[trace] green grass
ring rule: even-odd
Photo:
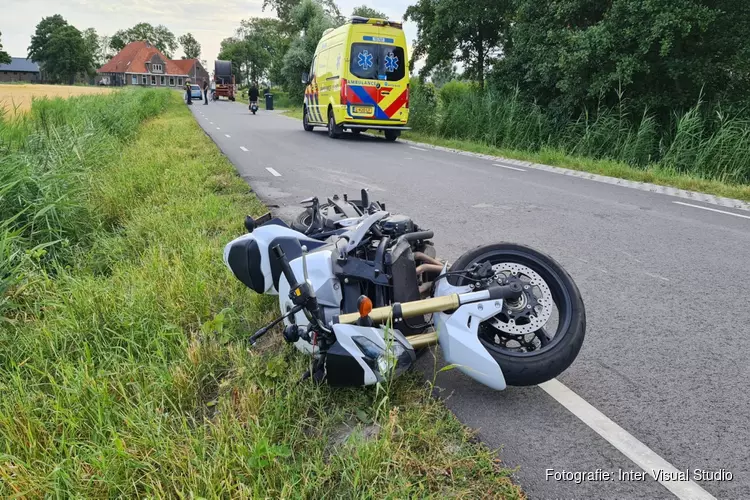
[[[576,156],[571,155],[559,150],[545,148],[539,151],[527,151],[503,149],[468,140],[442,138],[414,131],[402,134],[404,139],[443,147],[554,166],[630,180],[649,183],[716,195],[750,202],[750,185],[736,185],[676,172],[657,165],[651,165],[646,168],[637,168],[620,161]]]
[[[623,97],[618,108],[603,108],[583,111],[579,117],[554,116],[551,111],[521,99],[518,93],[510,94],[489,90],[481,92],[467,83],[451,82],[437,91],[430,85],[413,80],[410,107],[410,124],[415,131],[404,136],[413,140],[471,151],[542,163],[612,176],[699,191],[746,200],[750,200],[750,122],[747,111],[742,109],[724,109],[717,104],[698,103],[690,110],[674,113],[669,123],[658,123],[648,110],[635,112]]]
[[[81,180],[75,193],[76,217],[67,231],[69,250],[45,259],[30,250],[45,239],[6,219],[5,236],[22,257],[18,277],[4,292],[13,299],[0,326],[0,497],[61,497],[299,498],[322,497],[367,498],[523,498],[523,494],[508,480],[508,472],[430,393],[419,374],[408,375],[390,387],[341,390],[296,383],[308,360],[281,342],[278,332],[271,333],[257,346],[249,350],[243,339],[273,315],[274,300],[255,295],[230,275],[222,261],[222,246],[243,232],[243,216],[266,211],[229,163],[202,131],[176,93],[135,91],[122,97],[165,112],[120,137],[115,117],[138,121],[137,109],[119,110],[124,101],[92,96],[77,103],[91,111],[71,138],[93,134],[105,138],[102,154],[81,148],[83,160],[77,164],[65,155],[51,155],[46,169],[65,168]],[[361,430],[342,440],[347,425]],[[56,235],[55,219],[49,219],[46,230]],[[72,106],[58,116],[61,128]],[[34,145],[25,143],[14,151],[31,151]],[[0,258],[8,253],[0,238]],[[380,431],[367,439],[367,429]]]

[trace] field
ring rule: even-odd
[[[33,99],[43,98],[41,97],[53,98],[57,97],[66,98],[83,95],[96,94],[111,92],[112,89],[104,87],[71,86],[53,85],[10,84],[0,84],[0,108],[12,113],[15,110],[22,112],[28,111],[31,107]]]
[[[32,112],[0,124],[0,394],[0,498],[524,498],[494,454],[479,443],[432,394],[422,375],[415,372],[392,385],[344,390],[297,383],[308,362],[274,332],[250,349],[245,339],[273,316],[273,300],[253,294],[229,273],[222,261],[223,245],[243,232],[243,217],[267,211],[195,121],[178,93],[152,89],[109,95],[35,102]]]

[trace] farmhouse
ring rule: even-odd
[[[155,47],[148,42],[138,40],[127,45],[105,65],[98,69],[97,83],[119,86],[136,85],[143,86],[182,87],[188,78],[193,83],[202,84],[203,80],[209,80],[208,73],[197,59],[169,60]]]
[[[25,58],[17,57],[13,57],[10,64],[0,64],[0,82],[38,82],[41,80],[39,64]]]

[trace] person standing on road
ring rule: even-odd
[[[188,105],[192,105],[191,87],[190,80],[188,79],[185,84],[187,103]]]
[[[208,91],[209,87],[208,82],[205,78],[203,82],[203,91],[205,102],[204,100],[204,105],[208,105]]]

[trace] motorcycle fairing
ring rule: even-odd
[[[506,386],[505,378],[499,365],[482,344],[478,337],[478,330],[480,323],[500,313],[503,307],[503,300],[489,300],[470,304],[462,305],[451,314],[439,313],[435,321],[436,330],[445,361],[449,364],[455,365],[463,373],[485,385],[496,390],[504,390]],[[458,287],[449,284],[447,278],[441,278],[436,287],[435,296],[444,296],[456,293],[466,293],[472,291],[468,286]],[[443,274],[448,270],[444,267]]]
[[[393,353],[399,351],[398,360],[392,373],[394,377],[399,376],[411,366],[417,358],[414,351],[406,339],[398,330],[390,329],[343,324],[333,325],[336,341],[326,354],[326,379],[328,384],[336,386],[352,386],[371,385],[385,381],[388,374],[380,372],[376,356],[359,346],[368,342],[376,350]]]

